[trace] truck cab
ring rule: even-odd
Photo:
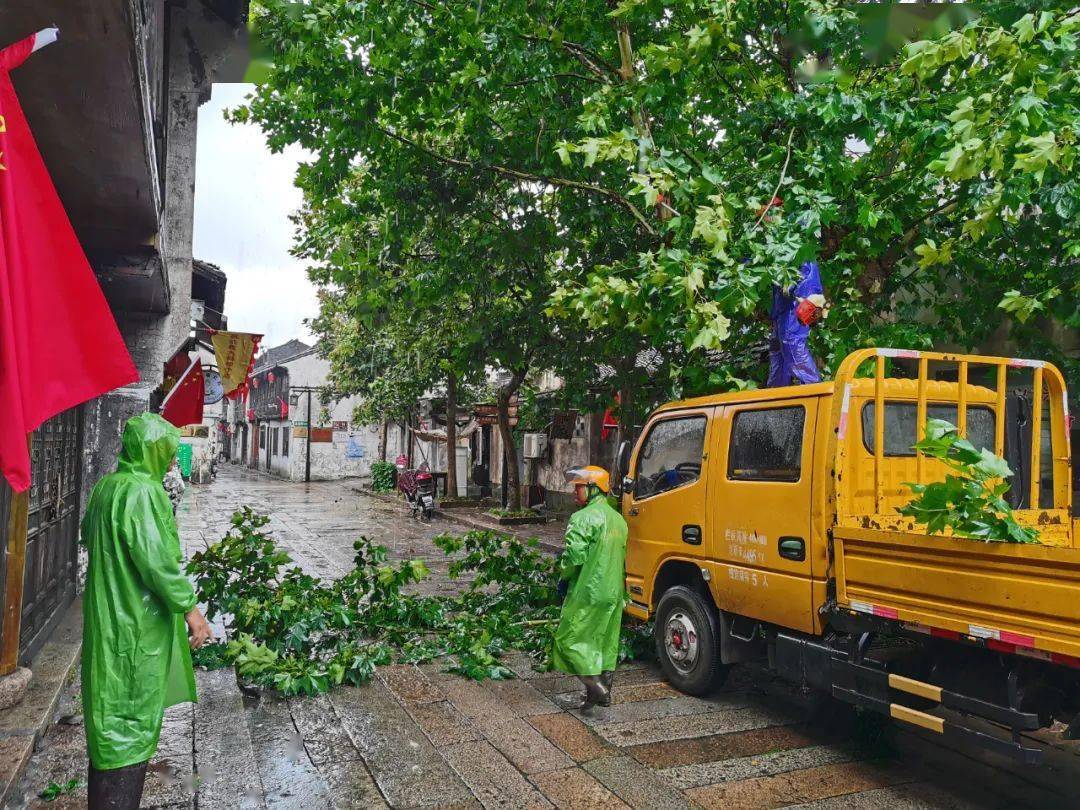
[[[917,683],[915,696],[953,694],[967,667],[979,666],[995,673],[981,693],[961,695],[1013,735],[1002,750],[1032,761],[1037,753],[1017,742],[1019,731],[1065,717],[1071,724],[1080,708],[1080,553],[1071,508],[1067,405],[1061,373],[1041,361],[868,348],[845,359],[832,382],[724,394],[664,404],[651,415],[625,465],[620,506],[630,529],[625,572],[630,615],[653,620],[658,657],[672,685],[691,694],[704,694],[721,683],[732,664],[763,660],[791,679],[923,727],[957,730],[933,713],[897,701],[897,684]],[[1022,546],[932,535],[896,511],[913,497],[905,483],[943,480],[945,467],[913,450],[928,418],[949,420],[974,446],[991,449],[1019,471],[1011,497],[1017,520],[1040,530],[1040,544]]]

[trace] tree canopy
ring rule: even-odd
[[[812,349],[828,370],[855,346],[975,347],[1008,337],[1024,352],[1064,363],[1074,383],[1078,369],[1049,337],[1048,320],[1076,328],[1080,255],[1080,184],[1075,178],[1080,89],[1076,53],[1080,14],[1070,3],[1044,3],[1036,13],[1003,1],[951,8],[770,0],[594,1],[321,0],[316,4],[263,0],[256,21],[275,63],[238,119],[256,121],[274,149],[297,142],[316,155],[297,177],[308,204],[299,221],[298,253],[312,261],[312,278],[325,289],[318,330],[341,386],[355,390],[377,385],[401,400],[423,385],[406,371],[373,384],[362,363],[374,346],[399,365],[413,325],[436,336],[438,360],[453,369],[556,370],[569,381],[568,396],[595,390],[601,365],[615,370],[614,389],[647,381],[635,360],[645,348],[661,359],[651,395],[659,397],[761,382],[771,288],[790,283],[803,260],[818,260],[833,307],[827,323],[812,332]],[[774,196],[782,198],[781,215],[761,211]]]

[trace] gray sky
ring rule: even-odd
[[[289,255],[294,230],[288,216],[302,204],[301,192],[292,184],[298,162],[306,156],[304,151],[294,147],[281,154],[270,154],[261,131],[254,125],[235,125],[224,121],[223,110],[239,105],[254,86],[246,84],[214,84],[212,99],[199,109],[194,222],[194,257],[219,265],[227,274],[226,312],[231,330],[265,333],[264,346],[274,346],[296,337],[311,342],[311,335],[301,321],[317,314],[316,294],[300,262]]]

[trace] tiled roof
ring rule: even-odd
[[[260,353],[254,366],[253,373],[278,365],[299,355],[305,354],[313,350],[311,346],[297,339],[293,339],[281,345],[269,348]]]

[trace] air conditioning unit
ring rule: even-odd
[[[524,438],[523,457],[526,459],[538,459],[543,456],[547,446],[547,435],[544,433],[525,433]]]

